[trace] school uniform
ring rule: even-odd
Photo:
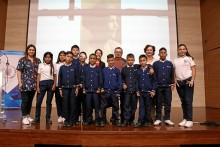
[[[127,122],[131,124],[134,121],[135,117],[135,113],[137,108],[137,104],[136,87],[136,81],[138,65],[135,65],[129,66],[128,65],[123,68],[121,73],[122,79],[122,85],[126,83],[127,89],[123,90],[123,101],[124,99],[122,106],[124,111],[123,115],[124,121],[126,124]]]
[[[155,73],[151,75],[149,73],[149,69],[147,65],[145,68],[141,67],[137,70],[136,91],[140,93],[139,104],[139,116],[138,123],[142,123],[140,124],[146,123],[150,123],[150,115],[151,111],[152,99],[150,93],[152,91],[156,91],[157,86],[157,82]]]
[[[192,107],[194,88],[194,84],[191,88],[187,83],[189,81],[191,81],[192,77],[192,72],[191,67],[196,65],[195,64],[194,60],[191,57],[185,56],[182,57],[179,57],[175,59],[174,60],[174,67],[177,80],[179,86],[180,87],[176,86],[177,90],[178,93],[182,103],[183,117],[185,119],[188,121],[192,121]]]
[[[81,114],[82,111],[83,121],[84,122],[86,122],[86,104],[85,100],[86,98],[86,94],[83,93],[83,88],[79,87],[79,91],[76,102],[77,104],[76,103],[77,109],[76,107],[77,111],[77,114],[76,119],[78,119]],[[80,79],[79,84],[82,84],[83,86],[83,79],[84,75],[85,67],[89,65],[85,63],[85,65],[81,65],[80,63],[79,68],[79,73]],[[81,105],[82,103],[82,107],[81,109]]]
[[[76,67],[77,68],[79,68],[80,64],[80,61],[78,57],[77,59],[73,59],[72,61],[72,65]]]
[[[156,96],[157,94],[156,105],[156,120],[161,120],[162,114],[162,100],[164,97],[165,115],[165,120],[170,120],[171,105],[172,97],[171,84],[174,84],[174,79],[173,66],[172,62],[171,62],[167,60],[163,61],[159,60],[155,62],[154,62],[153,66],[157,79],[157,91]]]
[[[63,95],[63,115],[65,119],[65,123],[69,123],[71,124],[70,126],[75,124],[76,122],[76,96],[75,91],[78,86],[78,72],[76,66],[75,66],[71,63],[70,65],[66,65],[66,64],[60,67],[58,82],[58,86],[60,90],[61,88]]]
[[[36,120],[40,120],[41,110],[41,105],[46,92],[47,92],[46,109],[46,119],[50,119],[51,116],[52,102],[54,91],[53,92],[52,87],[54,83],[54,75],[57,72],[52,70],[52,75],[51,72],[51,68],[50,64],[42,63],[40,63],[38,69],[38,74],[40,74],[40,81],[39,83],[40,93],[37,93],[37,97],[35,117]]]
[[[54,65],[54,68],[57,74],[57,79],[55,93],[55,100],[57,108],[57,114],[59,117],[63,117],[63,111],[62,98],[59,92],[58,81],[59,75],[58,74],[61,66],[65,64],[63,63],[58,63]]]
[[[86,100],[85,98],[86,106],[86,120],[88,124],[92,123],[92,118],[93,106],[94,104],[95,112],[95,121],[98,122],[99,118],[99,97],[97,93],[96,94],[97,90],[101,90],[102,82],[102,74],[100,68],[95,65],[93,66],[89,65],[85,67],[84,73],[83,84],[83,88],[86,92]]]
[[[152,99],[151,113],[151,121],[152,123],[155,119],[156,115],[156,103],[157,95],[155,95]],[[154,62],[158,61],[158,59],[154,57],[153,58],[153,59],[150,63],[148,60],[147,64],[151,66],[153,66]]]
[[[103,85],[102,88],[104,91],[101,96],[101,119],[103,120],[105,116],[106,108],[110,105],[108,104],[112,104],[112,110],[115,117],[115,119],[117,122],[118,124],[119,116],[119,104],[117,94],[120,94],[122,89],[122,85],[121,76],[120,70],[115,67],[111,68],[107,67],[102,70]]]

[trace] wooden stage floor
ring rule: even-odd
[[[130,126],[124,127],[120,127],[112,126],[110,122],[104,127],[95,127],[94,125],[88,126],[77,125],[70,128],[63,127],[63,124],[58,124],[57,121],[56,108],[53,108],[52,118],[53,124],[51,125],[46,124],[44,116],[45,116],[45,108],[42,108],[41,120],[41,124],[23,125],[21,122],[21,114],[20,110],[6,110],[5,113],[7,116],[7,122],[3,123],[0,119],[0,146],[33,146],[37,144],[62,145],[90,146],[158,146],[170,146],[190,145],[211,144],[220,144],[220,127],[214,127],[202,126],[198,124],[205,121],[214,121],[220,123],[220,109],[204,108],[194,108],[193,116],[194,122],[198,122],[191,128],[178,127],[178,123],[182,120],[182,112],[181,108],[172,108],[171,116],[171,120],[175,123],[174,127],[167,126],[163,124],[160,126],[156,126],[150,125],[150,127],[140,128],[134,128]],[[111,113],[111,109],[107,110],[108,122]],[[34,107],[31,115],[33,119],[34,113]],[[137,117],[135,121],[137,123]]]

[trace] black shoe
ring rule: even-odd
[[[95,126],[98,127],[100,125],[98,120],[95,121]]]
[[[115,120],[111,123],[114,125],[118,127],[121,126],[119,120]]]
[[[144,125],[144,127],[149,127],[149,123],[147,122],[145,122]]]
[[[112,116],[110,119],[110,121],[112,124],[115,120],[116,119]]]
[[[39,118],[35,118],[31,123],[33,124],[41,122],[40,121],[40,119]]]
[[[64,123],[63,127],[67,127],[68,123],[69,122],[64,122]]]
[[[124,127],[128,125],[128,123],[129,122],[125,121],[121,124],[121,127]]]
[[[143,127],[143,123],[139,122],[134,126],[136,128]]]
[[[73,123],[72,122],[68,122],[67,125],[67,127],[72,127],[73,125]]]
[[[85,126],[89,126],[89,123],[87,122],[83,122],[84,127]]]
[[[128,125],[135,126],[135,124],[133,121],[128,123],[130,124]]]
[[[46,118],[46,123],[51,124],[52,124],[52,120],[51,122],[50,118]]]
[[[103,119],[100,123],[100,126],[103,127],[105,126],[105,121]]]

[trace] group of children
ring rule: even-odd
[[[166,59],[167,51],[165,48],[160,48],[159,53],[160,59],[152,65],[147,64],[147,59],[146,55],[139,55],[139,65],[134,64],[135,58],[133,54],[128,54],[126,60],[127,65],[123,67],[122,71],[116,68],[114,62],[114,55],[110,53],[107,57],[108,66],[102,69],[97,64],[97,54],[89,54],[89,64],[84,63],[87,57],[85,52],[79,53],[79,47],[75,44],[68,52],[60,51],[57,62],[53,66],[53,54],[49,52],[44,53],[43,63],[39,64],[37,79],[37,98],[35,118],[31,123],[36,123],[40,122],[41,104],[46,91],[47,92],[46,109],[46,122],[51,124],[51,104],[54,92],[55,90],[55,95],[57,107],[58,121],[59,123],[64,122],[64,127],[70,127],[79,123],[79,118],[82,109],[83,119],[83,125],[87,126],[93,123],[96,126],[105,126],[106,120],[106,110],[108,107],[112,107],[112,114],[114,117],[112,124],[118,126],[124,126],[131,125],[135,127],[147,127],[150,123],[150,119],[152,102],[152,98],[156,96],[156,120],[153,125],[161,125],[162,110],[163,102],[165,109],[165,123],[172,126],[175,124],[170,119],[172,92],[177,82],[179,88],[177,90],[181,91],[181,90],[174,72],[174,68],[172,63]],[[184,106],[183,108],[184,114],[183,127],[188,121],[192,121],[192,114],[187,113],[193,113]],[[120,97],[124,99],[121,105],[123,108],[122,119],[120,123],[119,104]],[[139,97],[139,114],[138,123],[134,123],[138,99]],[[191,78],[188,84],[193,86],[194,79]],[[95,111],[95,119],[93,122],[93,108]],[[180,96],[182,101],[182,104],[184,101],[184,96]],[[185,127],[190,127],[193,125],[191,124]],[[180,56],[185,57],[186,53]]]

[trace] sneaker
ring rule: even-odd
[[[154,126],[157,126],[161,124],[161,120],[157,120],[154,122]]]
[[[84,127],[85,126],[89,126],[89,122],[83,122]]]
[[[184,125],[185,127],[186,121],[187,123],[186,119],[183,119],[183,121],[179,123],[179,126],[183,127]]]
[[[63,123],[63,118],[60,116],[58,119],[58,123]]]
[[[27,118],[30,123],[34,120],[31,118],[30,117],[30,116]]]
[[[170,126],[174,126],[174,123],[173,122],[169,120],[165,120],[164,122],[166,122],[164,123]]]
[[[27,117],[25,117],[24,119],[23,117],[22,123],[25,125],[29,125],[30,123]]]
[[[191,121],[186,121],[186,122],[184,126],[188,128],[192,127],[193,126],[193,122]]]
[[[63,124],[65,122],[65,118],[62,118]]]
[[[102,127],[106,126],[105,125],[105,120],[101,120],[100,125]]]
[[[95,126],[98,127],[100,125],[98,120],[95,121]]]

